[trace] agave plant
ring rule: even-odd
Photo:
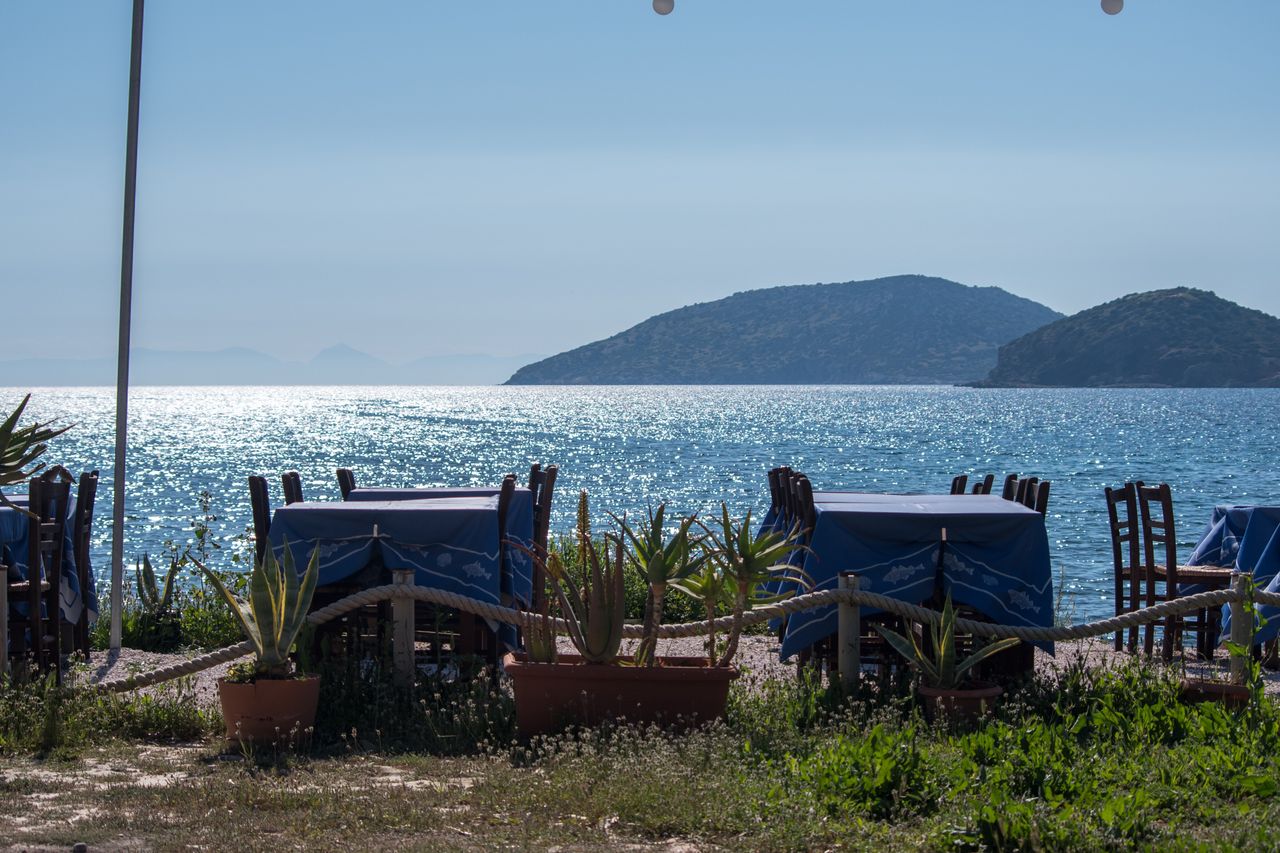
[[[733,596],[731,625],[725,649],[718,662],[717,666],[728,666],[736,653],[745,612],[755,606],[780,601],[792,595],[791,590],[771,595],[764,591],[767,585],[774,582],[806,589],[813,585],[803,570],[786,562],[793,551],[804,546],[798,543],[801,531],[798,526],[786,531],[768,529],[753,532],[750,509],[740,523],[731,519],[727,505],[722,503],[722,514],[719,531],[709,529],[704,546],[722,574],[724,583]]]
[[[955,614],[950,595],[948,595],[939,621],[931,626],[931,637],[934,654],[932,658],[923,648],[913,632],[909,638],[878,624],[874,626],[888,643],[912,665],[918,669],[926,686],[946,690],[956,690],[964,683],[970,670],[977,664],[998,652],[1019,644],[1018,638],[1006,638],[991,643],[975,651],[963,660],[956,660],[955,625]]]
[[[27,481],[45,466],[35,461],[47,450],[47,442],[67,431],[71,425],[55,427],[52,421],[38,422],[22,427],[17,425],[30,399],[28,393],[17,407],[0,425],[0,487],[9,486]],[[29,515],[29,510],[13,506],[0,491],[0,505],[9,506]]]
[[[217,574],[193,558],[193,562],[219,593],[237,618],[246,637],[253,644],[255,655],[254,675],[263,678],[286,678],[292,673],[288,653],[305,623],[317,581],[319,550],[314,550],[304,575],[299,579],[287,541],[284,545],[283,567],[278,563],[271,548],[267,548],[263,559],[256,564],[249,583],[249,599],[246,603],[235,597]]]
[[[665,504],[660,504],[656,511],[649,509],[648,522],[637,535],[623,517],[614,516],[624,536],[631,544],[631,559],[649,588],[644,614],[643,635],[635,656],[638,663],[649,666],[654,665],[658,629],[663,617],[664,602],[668,585],[688,578],[699,571],[709,558],[709,554],[698,547],[698,539],[691,539],[690,530],[697,516],[691,516],[682,520],[674,533],[669,538],[664,528]]]

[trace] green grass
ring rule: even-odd
[[[327,683],[313,747],[308,755],[220,753],[210,717],[191,713],[179,694],[145,700],[52,694],[46,685],[0,691],[0,790],[50,819],[19,824],[11,807],[0,813],[0,836],[32,844],[144,842],[161,850],[195,843],[256,850],[307,845],[436,849],[574,846],[588,850],[679,841],[728,849],[1096,849],[1140,847],[1184,849],[1275,849],[1280,840],[1280,708],[1270,699],[1239,713],[1177,702],[1173,674],[1130,662],[1113,673],[1076,666],[1013,690],[992,721],[958,729],[925,721],[905,684],[869,682],[853,696],[792,681],[744,682],[733,689],[727,721],[684,736],[626,726],[575,732],[522,744],[512,741],[510,699],[483,679],[465,684],[426,683],[401,692],[376,669],[344,684]],[[147,773],[169,774],[153,788],[129,781]],[[58,708],[58,724],[49,729],[50,702]],[[186,738],[195,746],[157,746]]]

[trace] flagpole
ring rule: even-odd
[[[119,649],[122,641],[122,607],[128,392],[137,164],[144,0],[133,0],[125,180],[122,241],[116,399],[115,452],[113,486],[113,515],[111,561],[110,649]]]

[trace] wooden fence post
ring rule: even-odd
[[[406,595],[397,595],[392,598],[393,632],[393,656],[397,682],[402,686],[409,687],[413,685],[415,660],[414,649],[415,624],[414,619],[414,599]],[[411,587],[415,585],[414,570],[396,570],[392,573],[393,583],[397,586]]]
[[[838,606],[838,632],[837,659],[840,682],[845,689],[853,689],[857,684],[861,668],[860,639],[860,606],[841,601]],[[838,588],[842,590],[858,590],[859,578],[851,572],[841,572],[838,579]]]
[[[1233,572],[1231,585],[1232,591],[1238,595],[1239,599],[1230,602],[1231,625],[1230,632],[1230,641],[1245,650],[1244,655],[1232,654],[1230,658],[1230,671],[1232,683],[1244,684],[1247,655],[1251,653],[1252,640],[1254,628],[1253,614],[1246,613],[1244,599],[1251,579],[1250,575],[1240,572]]]
[[[7,578],[0,580],[0,676],[7,674],[9,657],[8,646],[8,633],[9,629],[8,620],[8,582]]]

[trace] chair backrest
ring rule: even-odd
[[[79,479],[73,518],[73,531],[74,559],[82,596],[92,582],[90,568],[90,551],[92,536],[92,522],[99,476],[99,471],[82,472]],[[72,633],[75,647],[87,661],[90,649],[88,614],[85,610]]]
[[[803,544],[807,545],[811,538],[816,521],[816,507],[811,482],[806,476],[801,475],[796,479],[797,502],[799,514],[799,522],[803,532],[802,538]]]
[[[1015,500],[1017,493],[1019,478],[1018,474],[1014,473],[1006,476],[1002,489],[1002,498],[1006,500]]]
[[[302,490],[299,473],[295,471],[287,471],[282,476],[282,484],[284,500],[286,505],[304,501],[303,500]]]
[[[1143,547],[1143,564],[1148,567],[1163,565],[1166,571],[1166,596],[1171,599],[1177,595],[1177,572],[1176,537],[1171,489],[1166,482],[1155,486],[1147,486],[1140,481],[1134,484],[1137,497]]]
[[[1026,477],[1018,480],[1015,494],[1014,501],[1029,506],[1028,501],[1028,495],[1031,495],[1031,499],[1034,503],[1034,496],[1036,487],[1039,481],[1037,477]]]
[[[967,482],[968,478],[967,475],[960,475],[953,477],[949,493],[953,495],[966,493]]]
[[[533,503],[534,540],[533,545],[536,553],[545,558],[548,546],[551,507],[555,483],[558,476],[558,466],[553,464],[543,468],[538,462],[531,466],[529,482]]]
[[[1025,505],[1043,515],[1047,514],[1047,507],[1051,485],[1050,481],[1045,480],[1038,482],[1034,489],[1028,489],[1025,502]]]
[[[269,495],[266,480],[260,476],[253,475],[248,478],[255,542],[256,558],[260,563],[264,558],[268,544],[268,538],[270,523],[270,508]]]
[[[1104,491],[1107,507],[1110,531],[1117,600],[1123,599],[1122,576],[1129,571],[1136,589],[1138,579],[1135,570],[1141,563],[1140,531],[1135,483],[1127,482],[1120,488],[1105,487]]]
[[[356,487],[353,472],[349,469],[343,468],[339,468],[336,473],[342,499],[347,500],[349,495]]]
[[[972,493],[977,494],[990,495],[994,481],[994,474],[987,474],[983,479],[975,482],[972,488]]]
[[[768,480],[771,504],[770,509],[775,512],[779,511],[782,505],[781,484],[780,476],[783,468],[773,468],[768,473]]]

